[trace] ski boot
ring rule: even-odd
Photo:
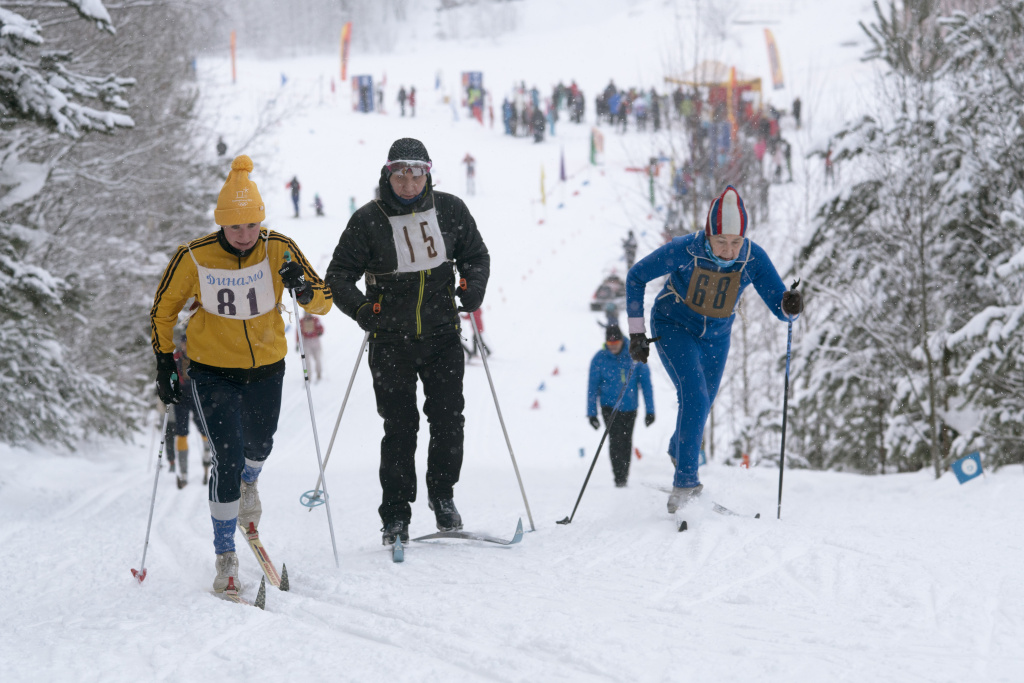
[[[239,594],[244,591],[238,575],[238,559],[235,551],[230,551],[216,556],[216,561],[215,565],[217,572],[213,586],[213,591],[219,593],[227,590],[230,581]]]
[[[675,513],[677,509],[686,505],[691,501],[700,496],[703,488],[703,484],[698,484],[697,486],[684,488],[674,487],[669,497],[667,504],[667,509],[669,513]]]
[[[428,500],[428,506],[435,514],[437,529],[443,532],[461,530],[463,527],[462,519],[454,504],[453,499]]]
[[[258,478],[249,484],[243,480],[241,483],[241,497],[239,506],[238,523],[239,528],[245,533],[249,532],[250,522],[257,531],[262,512],[262,508],[257,487]]]
[[[409,539],[409,522],[402,520],[395,520],[384,525],[382,529],[382,545],[394,545],[396,538],[400,538],[403,544],[407,543]]]

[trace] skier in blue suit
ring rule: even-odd
[[[675,238],[635,264],[627,274],[627,308],[631,358],[646,364],[651,343],[656,342],[658,353],[677,390],[679,405],[676,429],[669,451],[676,468],[667,507],[670,514],[700,494],[703,488],[698,476],[698,461],[704,426],[717,393],[728,354],[735,307],[744,288],[751,284],[777,318],[790,322],[803,311],[802,294],[794,289],[788,291],[764,250],[745,236],[748,223],[743,201],[731,185],[711,204],[704,231]],[[647,338],[644,321],[644,296],[647,282],[669,275],[653,306],[650,319],[653,339]]]
[[[616,487],[626,487],[632,449],[632,436],[639,403],[638,387],[642,388],[646,411],[645,426],[650,426],[655,420],[654,402],[649,369],[645,364],[634,363],[628,352],[623,353],[628,347],[620,328],[614,324],[606,327],[606,344],[593,358],[590,367],[587,398],[587,414],[589,422],[595,430],[601,428],[597,416],[597,407],[599,403],[605,424],[609,431],[609,452]],[[622,397],[613,423],[609,422],[621,393]]]

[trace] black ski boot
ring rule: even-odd
[[[403,545],[409,541],[409,522],[402,520],[395,520],[384,525],[382,529],[382,545],[394,545],[396,538],[401,538]]]
[[[443,532],[461,530],[463,527],[461,516],[455,507],[453,499],[429,500],[428,505],[435,514],[437,529]]]

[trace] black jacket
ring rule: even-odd
[[[379,342],[418,338],[460,331],[455,292],[457,286],[456,267],[470,290],[485,291],[489,275],[490,257],[475,222],[464,202],[454,195],[434,191],[429,174],[424,196],[414,204],[406,206],[399,202],[383,170],[379,184],[381,200],[367,203],[353,214],[340,238],[325,276],[336,304],[345,314],[355,319],[357,310],[365,303],[381,303],[379,327],[370,340]],[[440,267],[420,272],[397,273],[398,259],[388,217],[425,211],[435,207],[448,261]],[[366,294],[359,290],[355,283],[366,274]]]

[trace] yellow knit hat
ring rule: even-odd
[[[249,174],[253,169],[253,162],[247,155],[240,155],[233,160],[231,170],[219,194],[215,214],[215,223],[221,226],[238,225],[263,222],[265,216],[265,208],[255,183],[249,179]]]

